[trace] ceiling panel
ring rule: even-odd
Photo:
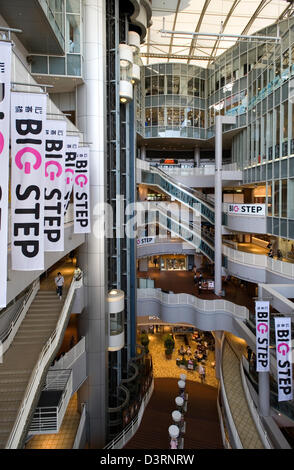
[[[153,14],[151,27],[141,51],[145,53],[159,53],[166,54],[166,57],[154,58],[149,58],[149,63],[172,61],[188,62],[188,59],[184,59],[179,56],[191,53],[189,64],[198,64],[205,67],[209,61],[194,60],[192,56],[208,56],[212,54],[218,56],[235,43],[235,39],[217,41],[217,37],[209,38],[197,37],[190,35],[163,35],[160,31],[163,27],[163,17],[165,30],[195,32],[196,28],[202,33],[208,32],[212,33],[241,34],[253,17],[253,21],[247,33],[252,34],[276,21],[290,4],[285,0],[264,0],[264,4],[255,18],[255,14],[263,0],[181,0],[178,4],[178,0],[152,0],[152,6]],[[143,63],[148,63],[148,57],[142,57]],[[173,54],[172,60],[168,58],[169,53]],[[174,54],[179,55],[178,59],[174,58]],[[204,13],[201,21],[201,13]]]

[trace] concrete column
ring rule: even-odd
[[[143,258],[139,260],[139,272],[147,272],[148,270],[148,258]]]
[[[214,277],[215,283],[215,294],[220,295],[222,288],[222,276],[221,278],[222,270],[222,220],[222,116],[216,116],[215,125],[215,251],[214,255],[215,269]]]
[[[141,160],[146,160],[146,145],[145,147],[144,145],[140,147],[140,150]]]
[[[236,118],[231,116],[216,116],[215,123],[215,254],[214,252],[215,260],[215,294],[220,296],[222,288],[222,213],[222,124],[236,124]]]
[[[260,415],[266,417],[270,416],[270,376],[269,372],[258,372],[258,378],[259,392],[258,396],[259,404],[259,411]],[[258,299],[263,301],[262,296],[263,298],[263,292],[262,285],[258,285]]]
[[[215,364],[216,362],[215,369],[215,374],[217,379],[220,379],[221,358],[221,343],[222,339],[223,331],[216,331],[214,332],[215,344]]]
[[[201,166],[200,165],[200,149],[199,147],[195,147],[194,150],[194,165],[197,167]]]
[[[90,190],[91,218],[92,232],[87,235],[85,244],[81,248],[79,254],[80,265],[84,272],[84,280],[86,295],[86,307],[81,316],[81,329],[86,339],[87,367],[88,379],[79,394],[80,399],[87,403],[88,411],[88,440],[90,448],[103,448],[106,440],[106,417],[108,402],[108,392],[107,388],[108,378],[108,316],[106,306],[106,286],[105,274],[107,267],[106,245],[103,231],[105,218],[103,211],[97,212],[98,204],[106,201],[106,149],[105,145],[106,139],[106,69],[105,0],[84,0],[84,42],[83,46],[84,54],[84,84],[78,87],[77,96],[77,114],[78,126],[84,133],[84,141],[91,142],[90,149],[91,183]]]

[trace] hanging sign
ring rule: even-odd
[[[291,356],[292,352],[291,345],[291,318],[285,317],[275,317],[275,331],[276,349],[277,371],[278,397],[278,401],[287,401],[292,400],[293,396],[292,383],[292,360]]]
[[[149,244],[155,243],[155,241],[156,237],[144,237],[142,238],[138,238],[137,241],[137,245],[139,246]]]
[[[45,137],[44,128],[46,117],[46,94],[32,93],[12,92],[11,97],[11,205],[12,229],[12,269],[25,271],[44,270],[44,174]]]
[[[8,196],[9,164],[9,121],[11,68],[11,42],[0,42],[0,170],[0,248],[0,267],[0,308],[5,307],[6,305],[7,279],[7,255],[8,233]]]
[[[66,125],[65,121],[59,120],[48,120],[45,124],[45,189],[44,212],[44,247],[45,251],[64,251],[64,175],[65,147]]]
[[[261,216],[265,216],[265,204],[229,204],[228,207],[228,214],[246,215]]]
[[[71,195],[74,182],[75,170],[77,152],[78,146],[79,138],[75,136],[67,136],[66,139],[65,167],[65,171],[64,175],[65,179],[65,186],[64,209],[64,215],[66,214],[70,200]]]
[[[89,148],[78,148],[76,162],[74,185],[74,233],[90,233],[90,201],[89,172]]]
[[[256,371],[261,372],[269,371],[269,341],[270,319],[269,310],[270,310],[268,301],[255,301],[256,325]]]

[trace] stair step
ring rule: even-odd
[[[0,403],[0,414],[1,414],[6,411],[11,411],[18,410],[21,403],[21,400],[13,400],[15,401],[5,402]]]
[[[16,375],[14,377],[12,376],[0,376],[0,389],[2,384],[17,383],[27,383],[28,379],[28,377],[32,374],[30,373],[29,373],[24,376],[20,376]]]
[[[0,449],[4,449],[9,436],[9,433],[7,433],[7,437],[4,439],[1,438],[1,434],[0,437]]]
[[[6,376],[23,375],[31,374],[31,370],[27,369],[28,370],[11,370],[7,371],[5,370],[1,370],[1,366],[0,369],[0,380],[2,376]]]
[[[3,424],[5,427],[6,423],[13,423],[15,423],[14,422],[16,418],[17,410],[13,411],[6,411],[5,413],[1,413],[0,418],[0,428],[2,428]]]
[[[45,343],[45,341],[41,339],[37,340],[33,340],[17,339],[15,340],[14,341],[14,345],[34,345],[41,344],[41,345]]]
[[[1,389],[0,392],[0,400],[1,404],[7,403],[14,402],[17,400],[22,401],[24,393],[24,391],[13,391],[13,394],[10,394],[6,392],[1,392]]]
[[[14,392],[21,392],[23,393],[26,387],[26,385],[28,381],[24,382],[10,383],[0,383],[0,395],[6,393],[11,395],[14,400]]]
[[[7,422],[6,423],[0,426],[0,438],[4,435],[6,439],[5,440],[5,445],[12,429],[12,427],[11,423]]]

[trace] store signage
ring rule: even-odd
[[[90,233],[91,230],[90,225],[90,184],[89,177],[90,179],[89,156],[89,148],[78,148],[76,160],[75,176],[74,181],[74,233]]]
[[[44,269],[44,183],[45,167],[44,163],[45,145],[46,94],[13,92],[11,96],[11,204],[12,230],[12,270],[32,271]]]
[[[64,208],[64,215],[66,214],[70,200],[70,198],[72,191],[74,182],[75,170],[77,152],[79,140],[78,136],[67,136],[66,139],[65,165],[65,171],[64,175],[65,181],[65,185]]]
[[[137,245],[139,246],[149,244],[155,243],[155,238],[157,237],[144,237],[142,238],[138,238],[137,241]]]
[[[292,383],[292,361],[291,356],[292,352],[291,343],[291,318],[285,317],[275,317],[275,331],[276,349],[277,371],[278,395],[278,401],[285,401],[292,400],[293,396]]]
[[[268,301],[255,301],[256,325],[256,371],[261,372],[269,371],[269,341],[270,319],[269,311],[270,309]]]
[[[1,59],[0,64],[0,169],[1,167],[0,176],[0,244],[1,248],[0,253],[0,308],[5,307],[6,305],[7,279],[7,254],[8,232],[8,195],[9,165],[9,119],[10,101],[11,53],[11,43],[5,42],[0,42],[0,55]]]
[[[228,212],[229,214],[258,216],[265,216],[265,204],[229,204],[228,207]]]
[[[45,136],[46,140],[45,145],[45,189],[44,212],[44,247],[45,251],[64,251],[64,188],[65,190],[64,179],[65,142],[66,130],[66,125],[65,121],[59,120],[48,120],[46,123]]]

